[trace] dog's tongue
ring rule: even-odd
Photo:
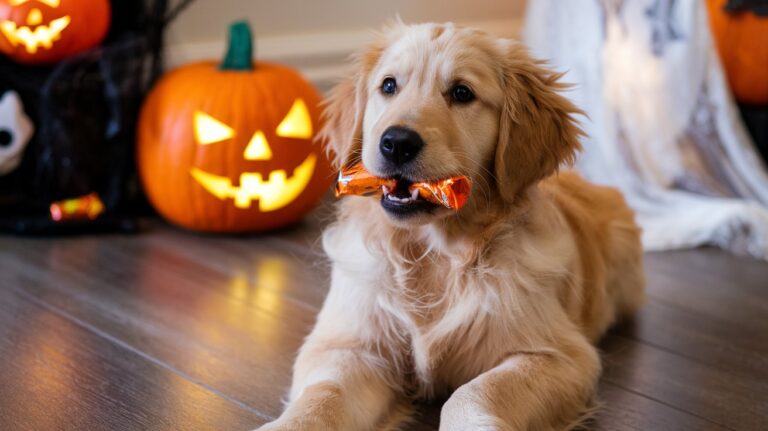
[[[336,186],[336,197],[348,195],[370,195],[380,193],[388,189],[393,196],[404,198],[416,194],[421,198],[437,205],[456,210],[461,209],[467,202],[471,189],[471,182],[467,176],[456,176],[433,182],[420,182],[414,183],[404,180],[379,178],[369,173],[361,163],[359,163],[341,171]]]

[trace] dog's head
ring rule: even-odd
[[[542,67],[542,63],[531,58],[524,47],[513,41],[495,38],[483,32],[447,24],[423,24],[407,26],[398,23],[385,31],[378,40],[357,56],[353,75],[339,84],[327,100],[326,113],[327,121],[321,135],[327,142],[337,168],[362,161],[368,170],[377,176],[398,178],[398,188],[381,197],[381,208],[398,224],[420,224],[452,215],[452,211],[438,207],[420,199],[408,199],[407,186],[412,182],[438,180],[458,175],[470,176],[474,185],[469,205],[460,211],[479,211],[491,200],[511,205],[533,184],[556,171],[559,165],[572,162],[580,146],[578,140],[581,133],[572,116],[580,111],[557,92],[565,88],[558,81],[559,75]]]

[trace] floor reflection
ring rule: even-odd
[[[231,302],[227,315],[236,316],[239,324],[247,323],[247,327],[252,330],[259,343],[266,343],[270,345],[278,341],[282,327],[280,318],[283,313],[284,303],[284,294],[288,277],[288,265],[284,259],[275,257],[261,259],[256,264],[253,272],[237,271],[229,283],[228,291],[231,297],[237,299],[241,303]],[[257,309],[265,312],[255,312],[252,307]]]

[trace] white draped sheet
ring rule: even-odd
[[[589,118],[581,122],[588,136],[584,141],[585,150],[577,162],[577,169],[590,180],[620,188],[636,211],[643,230],[644,247],[649,251],[712,244],[734,252],[768,260],[768,174],[739,118],[713,44],[704,2],[699,0],[529,0],[525,39],[535,55],[550,61],[553,67],[566,73],[563,80],[576,85],[566,94],[587,112]]]

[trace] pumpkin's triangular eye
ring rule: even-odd
[[[305,103],[301,98],[295,100],[293,105],[289,112],[277,128],[276,134],[281,137],[290,138],[309,139],[313,136],[312,121]]]
[[[194,130],[197,142],[201,145],[206,145],[215,143],[230,139],[235,136],[235,131],[227,125],[205,113],[201,111],[194,111]]]

